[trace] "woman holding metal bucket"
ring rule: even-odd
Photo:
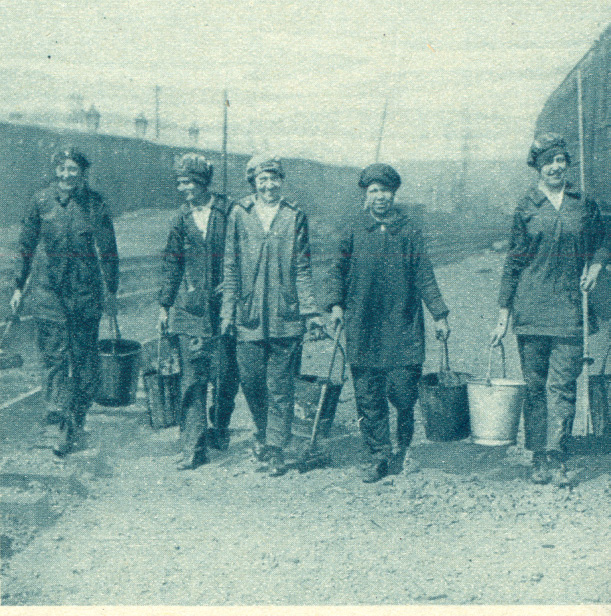
[[[109,211],[100,194],[90,189],[86,180],[86,172],[90,165],[85,155],[73,147],[54,153],[52,164],[56,180],[47,188],[36,194],[21,225],[15,274],[15,289],[10,304],[14,313],[18,310],[38,244],[42,244],[41,266],[37,273],[32,295],[32,306],[38,329],[37,338],[44,366],[44,392],[47,409],[47,420],[60,424],[60,438],[53,451],[59,457],[69,454],[82,440],[85,419],[99,383],[98,331],[103,305],[108,314],[116,315],[116,293],[118,286],[118,257],[114,228]]]
[[[413,411],[424,358],[424,327],[423,300],[434,319],[437,338],[447,340],[450,332],[447,320],[448,310],[438,287],[432,266],[426,253],[422,234],[411,226],[408,219],[395,205],[395,194],[401,183],[400,175],[391,166],[375,163],[362,170],[358,183],[363,192],[363,210],[345,227],[339,242],[336,256],[328,274],[326,304],[336,327],[345,320],[348,359],[352,371],[360,430],[371,455],[371,462],[365,468],[363,480],[370,484],[388,475],[392,452],[390,436],[388,399],[397,408],[397,422],[398,459],[401,467],[413,435],[414,423]]]
[[[571,159],[563,138],[554,132],[537,135],[530,149],[527,164],[538,171],[537,185],[528,190],[515,209],[509,250],[503,269],[499,299],[500,306],[498,323],[492,334],[492,345],[498,345],[506,334],[510,315],[517,340],[523,375],[527,386],[526,402],[524,407],[525,447],[533,452],[532,482],[539,484],[553,482],[561,487],[570,484],[566,471],[566,452],[576,409],[576,381],[583,368],[583,317],[581,292],[594,290],[599,272],[609,259],[610,243],[605,234],[600,212],[596,204],[572,189],[566,178]],[[593,333],[595,324],[591,322],[589,332]]]

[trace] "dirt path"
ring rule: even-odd
[[[333,454],[333,467],[273,479],[260,472],[249,456],[250,420],[241,396],[232,425],[232,442],[228,453],[214,455],[212,463],[193,472],[175,472],[176,428],[154,433],[147,425],[142,401],[123,411],[97,408],[88,421],[90,448],[58,466],[45,448],[4,456],[3,477],[32,474],[35,467],[44,477],[55,477],[46,502],[51,522],[5,564],[1,598],[4,605],[62,605],[411,604],[574,604],[611,602],[609,575],[611,454],[591,449],[592,441],[575,438],[570,468],[576,487],[560,491],[550,486],[536,487],[525,481],[528,457],[520,446],[499,450],[465,442],[441,444],[426,441],[419,421],[412,454],[422,467],[418,473],[394,475],[376,485],[364,485],[359,478],[360,441],[356,432],[353,396],[349,385],[344,389],[330,446]],[[490,253],[439,269],[438,276],[449,305],[453,308],[451,353],[455,369],[482,375],[487,359],[473,349],[484,349],[494,317],[494,301],[501,258]],[[514,342],[507,345],[511,372],[518,373]],[[428,369],[436,369],[436,354],[431,341]],[[596,339],[592,350],[597,354],[604,341]]]

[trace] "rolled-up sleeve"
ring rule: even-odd
[[[240,250],[237,225],[237,216],[238,208],[234,207],[230,213],[226,228],[224,258],[223,267],[223,292],[221,314],[221,318],[229,320],[233,322],[235,319],[236,305],[239,291],[240,269]]]
[[[297,216],[296,224],[295,249],[296,283],[299,305],[299,313],[303,316],[310,316],[319,314],[319,310],[315,300],[311,264],[311,253],[307,217],[300,211]]]

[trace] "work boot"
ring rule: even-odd
[[[548,452],[548,463],[551,470],[551,481],[555,487],[562,488],[571,486],[571,481],[567,474],[567,470],[563,454],[560,452]]]
[[[209,446],[215,449],[222,451],[227,451],[229,447],[230,437],[228,429],[209,428],[208,433],[208,442]]]
[[[277,447],[269,447],[269,456],[268,475],[272,477],[278,477],[284,475],[288,470],[286,466],[282,449]]]
[[[388,475],[389,467],[388,460],[382,459],[373,462],[364,469],[362,477],[362,481],[365,483],[374,483],[382,479]]]
[[[60,426],[60,433],[59,438],[56,444],[53,448],[53,453],[58,457],[62,458],[64,457],[73,451],[75,442],[75,430],[74,425],[71,419],[62,418]]]
[[[199,448],[193,452],[185,454],[182,459],[177,466],[177,470],[194,470],[203,465],[209,462],[205,448]]]
[[[62,419],[62,414],[57,411],[51,410],[47,412],[46,417],[46,423],[50,425],[55,425],[60,423]]]
[[[540,452],[535,452],[533,455],[533,465],[530,479],[533,484],[544,485],[550,483],[552,476],[549,467],[546,455]]]
[[[269,448],[267,447],[265,443],[257,439],[255,439],[252,446],[252,452],[256,461],[261,462],[265,462],[269,460],[270,452]]]

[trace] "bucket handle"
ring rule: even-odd
[[[498,345],[501,355],[502,374],[502,378],[506,379],[506,360],[504,347],[501,341]],[[486,381],[488,385],[491,385],[491,378],[492,356],[493,350],[495,347],[491,345],[489,352],[488,367],[486,377]]]
[[[439,346],[440,354],[439,373],[450,372],[449,353],[447,339],[442,339]]]
[[[113,355],[116,351],[116,343],[121,340],[121,336],[118,323],[117,316],[113,315],[108,317],[108,321],[111,338],[113,342]]]

